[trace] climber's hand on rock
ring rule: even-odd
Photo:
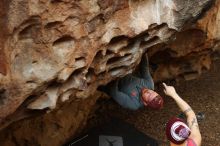
[[[174,87],[173,86],[169,86],[164,83],[163,82],[164,89],[165,90],[163,90],[166,95],[168,96],[175,97],[177,94]]]

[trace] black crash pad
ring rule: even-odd
[[[75,138],[65,145],[63,146],[158,146],[158,142],[154,139],[137,130],[134,126],[128,123],[118,119],[113,119],[107,123],[104,124],[106,125],[101,125],[98,127],[93,128],[85,134],[79,137]]]

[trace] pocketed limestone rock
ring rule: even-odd
[[[155,82],[180,77],[185,77],[185,79],[192,79],[194,74],[200,74],[202,70],[210,68],[212,52],[219,46],[218,40],[219,14],[219,1],[209,0],[193,0],[189,1],[177,0],[144,0],[140,1],[116,0],[83,0],[79,1],[69,0],[12,0],[0,2],[0,50],[0,128],[5,126],[8,120],[14,122],[21,117],[27,118],[27,116],[22,116],[22,111],[17,116],[15,110],[28,111],[28,115],[33,115],[37,112],[40,116],[32,119],[28,119],[20,123],[20,128],[14,129],[14,136],[5,137],[0,134],[0,139],[4,137],[5,141],[0,141],[0,145],[12,145],[15,141],[21,145],[33,145],[33,143],[41,145],[61,145],[69,138],[71,134],[76,132],[78,128],[84,125],[90,110],[99,96],[97,92],[98,86],[107,84],[109,82],[133,72],[140,62],[142,55],[147,51],[150,60],[152,72]],[[19,130],[23,130],[25,123],[32,131],[31,135],[28,130],[21,135]],[[46,114],[44,111],[48,109],[52,112]],[[46,128],[47,132],[41,131]]]

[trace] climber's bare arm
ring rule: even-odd
[[[164,83],[163,82],[164,89],[164,93],[169,96],[173,98],[181,110],[185,114],[187,118],[187,122],[189,127],[191,131],[190,139],[191,137],[195,142],[197,145],[198,146],[202,145],[201,144],[201,136],[198,124],[195,113],[194,112],[190,106],[189,105],[189,104],[184,101],[176,92],[174,87],[172,86],[168,86]]]

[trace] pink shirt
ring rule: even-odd
[[[185,146],[197,146],[193,140],[189,138],[188,140],[187,138],[187,145]]]

